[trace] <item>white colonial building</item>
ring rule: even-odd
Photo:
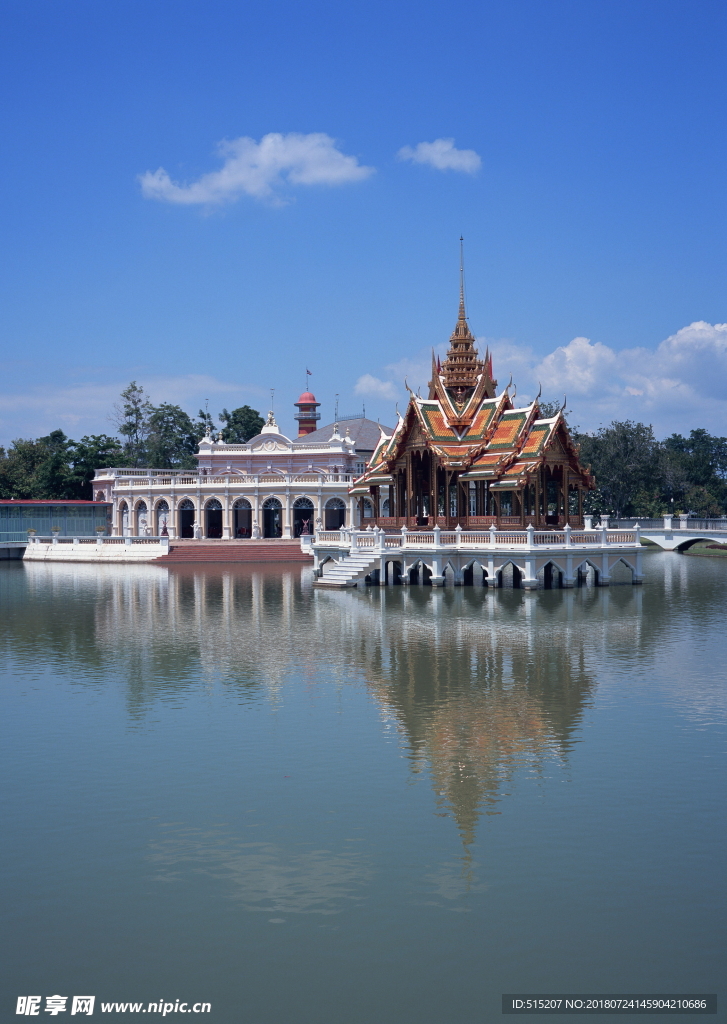
[[[315,431],[314,397],[307,392],[298,402],[300,434],[294,441],[282,433],[271,412],[260,434],[243,444],[229,444],[206,435],[199,443],[197,471],[122,467],[97,470],[93,483],[94,499],[113,503],[112,535],[117,536],[168,535],[172,538],[222,539],[293,538],[316,528],[336,529],[343,525],[357,525],[375,513],[371,502],[348,494],[353,479],[360,475],[383,434],[390,435],[393,431],[363,417],[348,418]]]

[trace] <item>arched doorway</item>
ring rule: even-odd
[[[194,535],[195,508],[193,502],[189,499],[184,499],[179,506],[179,538],[193,539]]]
[[[168,528],[171,524],[169,505],[166,500],[161,500],[156,507],[156,520],[157,524],[156,531],[156,536],[168,536]]]
[[[296,538],[303,533],[311,535],[314,531],[314,504],[308,497],[300,497],[295,500],[293,507],[293,533]]]
[[[252,511],[250,502],[245,498],[240,498],[235,501],[233,508],[233,530],[235,538],[249,538],[251,535]]]
[[[136,507],[136,524],[137,526],[136,535],[142,537],[147,535],[148,521],[148,509],[146,504],[144,501],[140,501]]]
[[[263,504],[263,536],[266,538],[277,538],[282,536],[282,506],[280,500],[274,497],[268,497]]]
[[[332,498],[326,503],[325,510],[325,530],[334,530],[339,529],[345,525],[345,503],[339,498]]]
[[[212,498],[207,503],[205,509],[205,537],[212,539],[222,539],[222,505],[218,499]]]
[[[119,506],[120,528],[121,536],[129,536],[130,534],[129,511],[127,503],[123,500]]]

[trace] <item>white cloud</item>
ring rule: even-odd
[[[532,348],[509,339],[478,338],[478,348],[482,354],[489,345],[500,392],[512,376],[517,389],[516,403],[524,405],[533,400],[541,384],[543,400],[562,400],[566,394],[571,422],[588,431],[615,420],[631,419],[653,424],[657,436],[666,436],[674,432],[684,433],[701,426],[720,436],[727,434],[727,324],[711,324],[699,321],[682,328],[654,348],[636,347],[619,350],[581,336],[541,357]],[[424,352],[414,359],[405,359],[384,367],[381,378],[367,374],[359,380],[363,392],[387,400],[405,398],[404,378],[415,392],[420,388],[425,395],[431,367],[431,356]]]
[[[442,138],[429,142],[421,142],[414,147],[404,146],[397,152],[397,160],[409,160],[415,163],[426,164],[438,170],[451,170],[474,174],[481,166],[481,157],[473,150],[460,150],[455,147],[453,138]]]
[[[585,429],[594,429],[615,419],[634,419],[653,424],[657,435],[662,436],[702,426],[723,436],[727,419],[727,324],[710,324],[699,320],[681,329],[652,349],[637,347],[618,350],[582,337],[575,338],[542,358],[537,358],[531,349],[508,342],[490,341],[497,370],[503,378],[516,365],[515,377],[521,399],[532,398],[541,383],[544,398],[552,399],[567,395],[572,421]]]
[[[139,176],[142,192],[146,198],[186,205],[209,205],[235,201],[244,194],[257,199],[283,202],[275,193],[282,185],[338,185],[362,180],[374,173],[375,168],[360,165],[356,157],[343,154],[337,147],[334,139],[324,133],[269,133],[258,142],[246,136],[218,143],[217,151],[224,163],[220,169],[203,175],[196,181],[189,184],[177,184],[163,167]]]
[[[399,393],[397,387],[392,381],[384,381],[370,374],[364,374],[358,379],[354,388],[354,393],[359,395],[370,396],[383,399],[394,400],[398,399]]]

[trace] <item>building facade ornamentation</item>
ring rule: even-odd
[[[97,470],[93,482],[94,498],[112,503],[112,532],[114,536],[167,536],[171,539],[228,539],[293,538],[314,532],[317,520],[330,529],[359,524],[361,514],[368,521],[373,514],[373,503],[363,504],[348,492],[352,482],[363,470],[382,434],[378,424],[363,417],[354,417],[314,430],[319,402],[307,391],[297,401],[300,434],[293,440],[282,433],[271,410],[260,434],[243,444],[229,444],[206,435],[199,443],[197,470],[116,467]]]

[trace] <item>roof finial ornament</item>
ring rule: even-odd
[[[542,394],[542,383],[543,382],[539,381],[539,390],[537,395],[534,401],[536,403],[541,396]]]
[[[460,287],[459,310],[459,321],[465,321],[466,319],[464,292],[464,274],[463,251],[463,236],[460,236]]]
[[[562,414],[564,410],[567,403],[567,395],[564,394],[564,401],[561,407],[560,411]]]

